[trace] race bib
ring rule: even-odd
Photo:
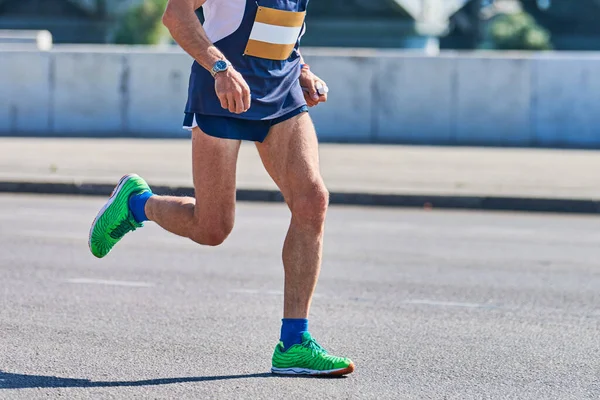
[[[244,53],[246,55],[273,60],[286,60],[291,56],[302,30],[304,22],[306,16],[306,12],[297,12],[280,10],[259,6],[247,46]]]

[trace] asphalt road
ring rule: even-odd
[[[151,225],[130,235],[105,260],[96,260],[87,251],[87,230],[103,199],[0,195],[0,399],[70,398],[285,399],[373,398],[382,399],[598,399],[600,395],[600,217],[427,211],[333,207],[329,213],[323,273],[312,310],[311,332],[330,352],[352,357],[358,370],[346,379],[280,378],[269,375],[271,350],[277,342],[282,299],[282,271],[279,254],[289,215],[281,204],[239,204],[236,230],[223,248],[202,248]]]

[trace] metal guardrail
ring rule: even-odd
[[[0,30],[0,50],[19,49],[23,49],[34,48],[40,51],[50,51],[53,46],[53,36],[49,31],[45,30],[38,31],[34,30]]]

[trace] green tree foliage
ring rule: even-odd
[[[147,45],[160,43],[163,39],[168,38],[168,32],[162,24],[161,19],[168,0],[145,0],[138,6],[134,7],[126,14],[121,18],[117,25],[114,40],[116,44],[140,44]]]
[[[515,14],[506,14],[498,16],[490,25],[487,34],[488,38],[486,47],[489,47],[500,50],[551,50],[552,46],[549,32],[537,24],[535,20],[527,13],[517,13]]]

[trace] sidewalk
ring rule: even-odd
[[[481,148],[391,146],[323,144],[321,148],[321,164],[323,176],[332,195],[332,203],[372,205],[415,206],[432,203],[434,207],[547,211],[600,212],[600,153],[591,151]],[[189,140],[0,138],[0,191],[88,194],[106,194],[124,173],[135,171],[161,190],[190,194],[192,185],[191,170],[191,144]],[[271,200],[279,198],[276,188],[264,170],[253,144],[242,145],[238,166],[239,200]]]

